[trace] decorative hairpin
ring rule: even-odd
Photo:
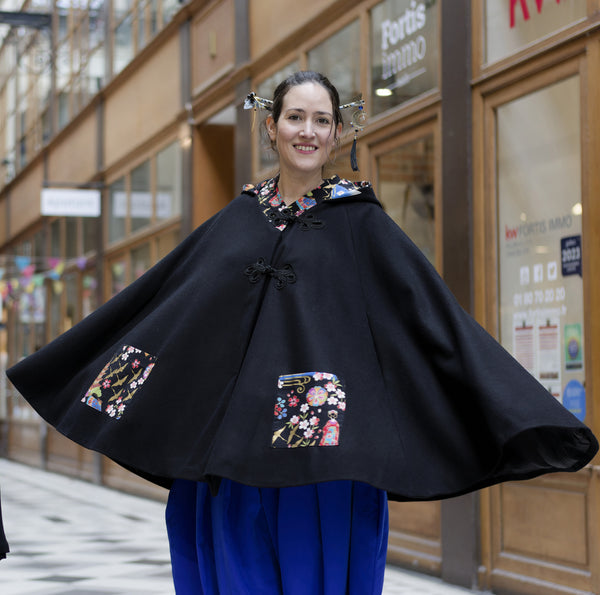
[[[244,103],[244,109],[253,109],[255,110],[259,108],[264,109],[271,110],[273,101],[257,96],[253,91],[246,96]]]
[[[358,108],[352,115],[350,123],[354,131],[354,137],[350,155],[351,163],[351,167],[353,171],[359,171],[356,152],[358,133],[364,129],[367,123],[367,117],[364,108],[365,101],[360,97],[357,99],[347,104],[339,105],[340,109],[344,109],[354,107]]]
[[[270,111],[272,108],[273,101],[257,96],[253,91],[246,96],[244,103],[244,109],[252,109],[253,111],[252,122],[251,127],[252,131],[254,131],[256,120],[256,114],[258,109],[265,109]]]

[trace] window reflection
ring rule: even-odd
[[[131,219],[131,231],[134,232],[150,224],[152,220],[152,201],[150,171],[150,162],[146,161],[131,171],[130,215]]]
[[[167,219],[181,214],[181,176],[180,155],[178,143],[173,143],[157,154],[156,161],[156,219],[161,220]]]
[[[380,156],[377,160],[378,178],[379,182],[378,195],[387,212],[421,250],[434,265],[435,263],[434,153],[433,134],[401,146]]]
[[[127,211],[127,196],[125,190],[125,179],[121,178],[112,184],[109,189],[109,198],[108,235],[109,242],[113,242],[125,238],[125,222]]]
[[[329,73],[328,77],[338,90],[341,103],[347,103],[360,94],[360,26],[359,21],[354,21],[308,53],[308,62],[309,70],[313,70],[318,72]]]
[[[439,1],[433,0],[410,7],[407,2],[401,2],[397,0],[385,0],[371,10],[371,75],[372,83],[371,110],[375,114],[397,106],[417,96],[438,86],[438,33]]]
[[[114,35],[114,43],[113,74],[117,74],[130,62],[134,55],[133,37],[132,30],[132,15],[130,14],[116,27]]]
[[[485,18],[484,26],[485,42],[485,61],[489,63],[505,57],[573,23],[586,17],[588,9],[586,2],[577,0],[558,2],[537,2],[537,7],[535,2],[520,2],[501,0],[485,0]]]
[[[65,217],[65,256],[68,258],[75,258],[79,255],[78,244],[78,218],[72,217]]]
[[[83,253],[86,254],[95,251],[98,246],[98,226],[99,224],[97,218],[86,217],[82,219],[83,231]]]
[[[79,321],[79,306],[78,293],[79,281],[77,273],[64,274],[64,283],[66,300],[65,313],[63,320],[63,326],[62,331],[64,332],[68,330]]]
[[[126,287],[126,262],[124,258],[112,262],[110,269],[111,284],[110,285],[110,293],[112,297]]]
[[[573,381],[585,386],[584,353],[585,316],[584,311],[581,247],[583,226],[581,152],[580,78],[575,76],[513,100],[496,109],[496,178],[498,209],[498,264],[500,341],[559,401],[564,397],[567,384]]]
[[[131,269],[130,282],[134,281],[144,274],[151,266],[151,259],[150,244],[147,243],[131,250]]]

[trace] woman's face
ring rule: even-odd
[[[341,133],[342,125],[334,126],[332,103],[328,91],[318,83],[308,82],[292,87],[283,98],[281,114],[276,124],[271,116],[267,119],[267,128],[271,141],[276,144],[279,157],[281,176],[288,176],[320,179],[323,166],[327,161],[336,139]]]

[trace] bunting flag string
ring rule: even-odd
[[[2,254],[0,258],[0,297],[7,303],[19,301],[23,295],[31,295],[42,288],[46,280],[51,281],[54,294],[59,296],[64,290],[64,283],[62,279],[64,272],[75,267],[80,271],[85,271],[88,265],[88,257],[79,257],[75,259],[67,259],[56,257],[49,257],[39,258],[17,255],[10,255]],[[83,280],[84,291],[89,294],[97,287],[96,279],[90,275],[84,275]]]

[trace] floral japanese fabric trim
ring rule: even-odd
[[[272,448],[290,448],[320,446],[337,446],[340,442],[340,435],[346,408],[346,396],[342,383],[335,374],[320,372],[307,372],[309,373],[292,374],[279,376],[274,414]]]
[[[249,183],[243,187],[243,191],[256,196],[261,210],[276,228],[282,231],[287,227],[287,223],[278,216],[280,212],[285,211],[287,216],[299,217],[321,201],[361,195],[360,189],[371,186],[368,181],[356,182],[341,178],[337,175],[323,181],[323,183],[290,205],[286,205],[280,195],[278,188],[279,177],[268,179],[255,186]]]
[[[123,415],[127,406],[141,386],[145,383],[156,362],[156,357],[132,346],[124,345],[110,360],[104,367],[81,401],[91,407],[106,414],[115,419],[120,419]]]

